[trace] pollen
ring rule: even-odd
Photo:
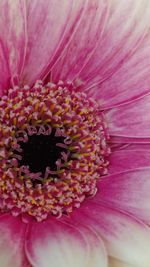
[[[94,196],[97,190],[97,182],[101,176],[107,174],[108,169],[110,149],[107,143],[109,137],[107,133],[107,128],[103,114],[98,104],[84,93],[74,87],[72,83],[64,83],[61,81],[56,84],[50,83],[43,85],[42,81],[37,81],[33,87],[26,86],[9,89],[8,94],[2,97],[0,101],[0,171],[1,175],[0,184],[0,209],[4,212],[10,211],[13,216],[22,216],[23,220],[27,221],[32,218],[41,221],[52,215],[58,217],[65,216],[72,212],[75,208],[79,208],[82,202],[87,198]]]

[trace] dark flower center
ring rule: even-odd
[[[48,166],[52,171],[56,171],[57,167],[56,162],[60,157],[61,159],[61,154],[62,152],[66,152],[66,149],[56,145],[60,143],[64,144],[63,143],[65,138],[61,136],[56,136],[55,133],[55,129],[53,129],[50,135],[46,135],[40,134],[41,135],[33,134],[32,136],[28,136],[28,142],[21,142],[19,143],[22,150],[22,152],[20,152],[20,154],[22,158],[19,162],[20,167],[21,166],[29,166],[29,168],[30,172],[35,173],[39,172],[42,173],[42,177],[44,177],[46,169]]]

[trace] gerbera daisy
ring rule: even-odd
[[[150,77],[149,73],[150,63],[150,0],[144,0],[46,0],[0,0],[0,127],[0,267],[137,267],[150,267],[150,261],[150,189],[150,124],[149,120],[150,104]]]

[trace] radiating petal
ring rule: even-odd
[[[107,12],[108,4],[106,0],[94,0],[92,1],[88,1],[86,8],[79,25],[78,29],[73,36],[73,37],[67,48],[60,59],[52,70],[52,76],[54,80],[73,80],[81,70],[86,63],[93,52],[103,31],[107,16]]]
[[[148,143],[141,143],[143,144],[139,143],[109,143],[110,147],[111,147],[111,151],[116,152],[114,151],[125,150],[139,151],[143,150],[141,151],[149,150],[150,152],[150,144]]]
[[[133,170],[118,174],[111,175],[107,177],[100,181],[99,186],[99,190],[95,198],[96,201],[103,201],[107,203],[113,207],[123,210],[132,214],[150,224],[150,172],[150,168],[143,168],[141,169]]]
[[[150,229],[141,222],[139,222],[133,218],[120,211],[115,210],[103,205],[102,203],[100,204],[93,201],[87,201],[77,212],[73,214],[73,219],[81,221],[81,217],[84,222],[86,222],[86,226],[91,226],[96,232],[100,234],[105,242],[106,248],[109,255],[118,259],[119,260],[127,262],[132,265],[138,267],[150,267]]]
[[[25,1],[17,0],[16,1],[8,0],[6,1],[0,0],[0,8],[1,12],[0,21],[0,74],[1,72],[0,79],[0,94],[4,93],[6,89],[10,88],[10,81],[13,76],[19,76],[21,73],[23,67],[26,49],[26,23],[25,19],[26,11]]]
[[[37,0],[27,1],[27,24],[28,40],[27,53],[24,72],[23,75],[23,79],[28,83],[35,80],[35,79],[40,78],[41,71],[45,68],[53,54],[54,54],[57,47],[63,35],[70,10],[72,5],[72,1],[61,1],[55,0],[57,1],[45,0],[46,1],[39,0],[37,4]]]
[[[150,44],[149,31],[146,36],[132,56],[128,58],[128,60],[124,63],[121,62],[118,70],[110,77],[100,84],[97,90],[99,93],[95,97],[99,97],[102,108],[106,109],[114,106],[123,104],[127,102],[134,101],[134,99],[138,98],[150,92],[150,78],[149,74],[150,64]],[[149,11],[150,14],[150,8]]]
[[[8,89],[10,82],[10,75],[9,68],[7,60],[7,56],[6,58],[4,51],[3,50],[2,44],[0,42],[0,73],[4,74],[0,76],[0,97],[5,91],[7,87]]]
[[[138,140],[138,138],[150,138],[150,120],[149,116],[150,112],[150,95],[148,95],[144,97],[129,104],[123,105],[123,106],[110,109],[105,115],[107,120],[109,129],[109,133],[113,136],[118,136],[135,138],[135,140]]]
[[[137,138],[136,136],[134,137],[117,136],[116,136],[111,136],[110,142],[114,144],[118,144],[118,145],[126,143],[127,144],[133,144],[137,145],[135,144],[143,145],[150,144],[150,138]]]
[[[80,74],[78,78],[85,83],[85,90],[93,95],[97,100],[99,97],[102,107],[103,108],[107,108],[133,99],[147,93],[149,90],[150,78],[149,74],[150,62],[150,55],[149,51],[150,47],[149,37],[150,13],[150,0],[128,0],[130,1],[123,0],[121,1],[117,0],[115,1],[110,1],[110,14],[101,39],[99,42],[94,54],[89,61]]]
[[[133,144],[135,143],[126,145],[125,149],[128,150],[145,150],[143,151],[148,150],[150,151],[150,144],[149,143],[143,144]]]
[[[107,267],[107,256],[105,248],[100,236],[96,234],[93,230],[81,224],[75,224],[72,220],[68,218],[59,222],[59,220],[50,220],[49,222],[45,222],[43,225],[35,224],[33,225],[28,234],[26,246],[27,255],[34,266],[49,267],[49,262],[53,266],[61,267],[65,266],[88,267],[99,267],[99,263],[103,267]]]
[[[128,144],[125,149],[128,150],[142,150],[142,148],[145,152],[145,150],[149,150],[150,152],[150,144],[149,143],[143,144],[136,144],[132,143],[134,144]]]
[[[24,235],[25,233],[26,225],[21,222],[20,220],[15,218],[10,215],[1,215],[0,218],[0,267],[27,267],[27,261],[24,254],[24,241],[25,237]]]
[[[67,45],[80,20],[86,1],[81,0],[77,1],[73,0],[67,1],[68,0],[63,1],[55,0],[57,1],[47,0],[39,0],[37,5],[37,0],[28,0],[28,11],[27,15],[28,25],[28,47],[25,67],[22,79],[25,82],[29,83],[33,83],[37,79],[43,78],[46,74],[50,72],[52,66],[60,56],[62,51]]]
[[[142,146],[140,151],[140,147],[139,150],[127,150],[123,149],[118,151],[114,151],[111,155],[109,161],[110,161],[109,170],[109,174],[115,174],[121,172],[127,171],[127,170],[139,168],[144,167],[150,167],[150,151],[148,150],[142,150]]]
[[[56,267],[65,267],[67,266],[72,267],[76,266],[81,267],[86,267],[88,260],[88,245],[83,235],[75,228],[68,225],[62,223],[57,220],[50,219],[45,221],[42,223],[34,223],[30,229],[26,241],[26,252],[29,259],[31,263],[34,267],[47,267],[51,266]]]
[[[88,262],[86,266],[87,267],[99,267],[99,266],[103,267],[107,267],[107,255],[106,251],[104,247],[104,245],[99,235],[94,234],[92,230],[90,231],[84,227],[83,226],[82,230],[86,236],[87,241],[88,239],[89,249],[89,257]]]
[[[64,218],[64,221],[68,223],[70,225],[74,226],[82,233],[83,233],[86,240],[88,244],[89,248],[89,256],[86,267],[99,267],[99,266],[103,267],[107,267],[107,260],[108,260],[107,256],[107,252],[105,248],[104,244],[99,234],[98,235],[95,231],[94,232],[92,227],[88,228],[85,221],[82,221],[82,215],[81,217],[78,217],[77,224],[75,219],[75,221],[70,218],[72,217],[68,217]],[[80,220],[80,224],[79,222]]]

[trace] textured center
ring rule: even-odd
[[[97,191],[97,182],[101,176],[107,174],[108,158],[110,150],[107,144],[108,136],[104,117],[98,104],[84,93],[76,89],[73,84],[60,82],[56,84],[50,83],[43,85],[40,80],[32,87],[24,86],[23,88],[19,87],[9,90],[7,95],[2,97],[0,101],[0,173],[1,177],[0,182],[0,207],[1,211],[10,211],[14,217],[20,215],[24,221],[28,221],[28,217],[33,218],[39,221],[46,219],[48,215],[60,217],[73,211],[74,208],[79,208],[81,204],[86,198],[94,196]]]

